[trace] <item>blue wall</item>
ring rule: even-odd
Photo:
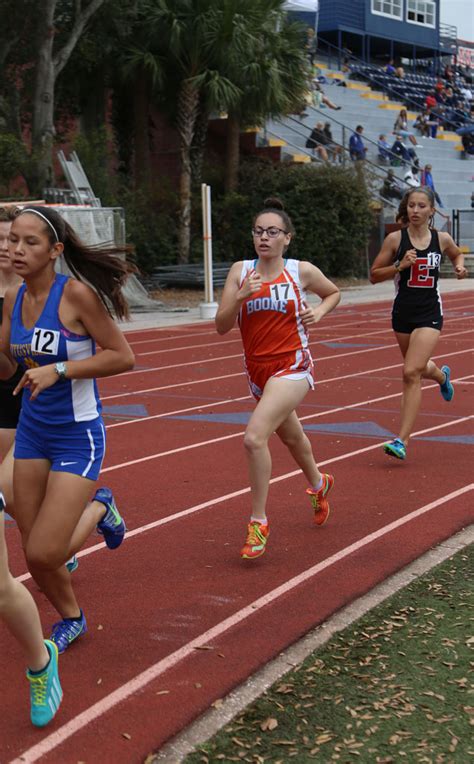
[[[371,0],[320,0],[320,8],[318,30],[323,33],[343,29],[347,31],[351,30],[377,37],[421,46],[432,47],[438,47],[439,9],[439,3],[437,3],[437,16],[435,29],[404,21],[406,14],[407,0],[403,1],[403,20],[398,21],[384,16],[373,14],[371,10],[372,5]]]

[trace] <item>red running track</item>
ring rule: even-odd
[[[456,394],[450,405],[441,400],[438,386],[426,382],[422,409],[406,463],[395,462],[383,453],[380,444],[397,430],[401,385],[401,360],[389,324],[389,305],[380,303],[340,308],[311,335],[317,383],[299,410],[320,464],[336,476],[330,521],[322,529],[313,526],[303,478],[275,437],[272,443],[273,477],[268,507],[272,531],[266,555],[253,563],[239,560],[249,514],[249,494],[242,436],[252,403],[246,386],[238,331],[220,338],[209,323],[129,333],[138,360],[135,371],[101,382],[108,429],[108,452],[101,482],[113,488],[130,528],[122,548],[111,553],[96,536],[80,554],[80,566],[74,577],[76,591],[88,621],[89,632],[69,649],[59,663],[66,698],[53,724],[40,732],[28,720],[28,693],[20,650],[3,628],[0,632],[0,647],[3,657],[0,684],[4,701],[0,723],[0,762],[75,763],[81,761],[139,762],[270,659],[331,614],[472,521],[473,487],[469,450],[473,443],[474,328],[473,293],[461,292],[445,297],[445,325],[436,358],[451,365]],[[32,589],[40,608],[46,634],[57,615],[27,575],[16,529],[12,522],[6,527],[12,571]]]

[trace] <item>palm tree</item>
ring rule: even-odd
[[[223,71],[239,89],[242,94],[238,101],[229,109],[227,125],[227,141],[225,191],[235,191],[238,181],[240,135],[242,127],[260,126],[269,118],[292,113],[302,101],[307,88],[309,74],[304,48],[304,29],[300,24],[286,24],[282,0],[240,0],[238,4],[243,20],[233,26],[233,34],[238,38],[238,44],[231,46],[230,50],[237,51],[237,55],[227,56],[223,62]]]
[[[160,105],[175,125],[179,135],[181,164],[179,190],[180,201],[178,262],[188,262],[190,247],[191,197],[192,163],[191,152],[200,106],[203,102],[227,107],[237,100],[240,95],[238,88],[215,67],[216,51],[222,43],[222,30],[223,8],[229,0],[151,0],[147,7],[145,20],[148,33],[148,45],[141,48],[142,59],[154,72],[155,80],[161,82]]]

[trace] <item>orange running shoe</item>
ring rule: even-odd
[[[263,525],[255,521],[253,521],[248,524],[248,530],[246,542],[240,553],[241,558],[246,559],[254,559],[262,555],[265,551],[266,544],[269,533],[269,524]]]
[[[311,488],[306,489],[306,493],[310,496],[314,511],[314,521],[316,525],[321,526],[327,521],[330,510],[329,504],[326,498],[334,483],[334,477],[331,475],[323,473],[322,475],[323,481],[322,487],[317,491]]]

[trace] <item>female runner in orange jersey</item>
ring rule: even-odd
[[[314,459],[310,443],[294,410],[313,387],[313,364],[308,345],[308,329],[316,324],[340,302],[340,291],[314,264],[284,258],[295,230],[279,199],[267,199],[264,210],[255,217],[252,231],[257,260],[235,262],[229,272],[215,320],[218,333],[225,334],[233,328],[238,317],[244,349],[245,365],[251,392],[258,402],[246,429],[244,441],[249,467],[252,510],[246,542],[241,551],[241,558],[255,559],[264,553],[269,532],[266,509],[271,471],[271,457],[267,441],[275,431],[304,473],[310,485],[307,491],[313,504],[315,524],[322,525],[329,515],[328,494],[334,482],[334,477],[320,472]],[[306,289],[322,299],[316,307],[309,307],[305,300]]]

